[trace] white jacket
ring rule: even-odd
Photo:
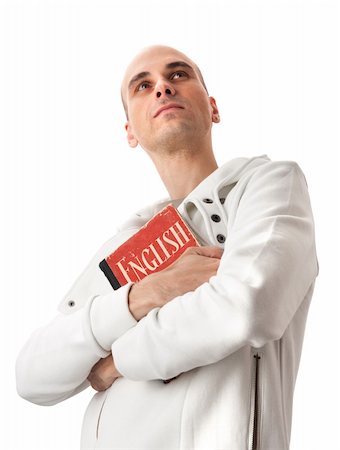
[[[52,322],[34,332],[19,355],[16,368],[18,393],[27,400],[42,405],[53,405],[74,395],[89,386],[87,377],[93,365],[112,351],[116,366],[123,376],[115,381],[109,389],[94,396],[87,409],[83,424],[81,449],[119,449],[158,450],[162,449],[229,450],[288,450],[290,437],[293,391],[299,364],[306,318],[318,270],[313,219],[306,180],[298,164],[291,161],[271,161],[266,154],[251,158],[236,158],[221,166],[197,186],[177,207],[203,244],[225,247],[217,274],[194,291],[175,298],[161,308],[155,308],[137,323],[128,308],[128,293],[131,282],[115,292],[97,265],[100,261],[133,234],[170,200],[159,202],[135,214],[119,228],[116,236],[104,244],[60,304],[60,313]],[[179,376],[166,385],[160,380]]]

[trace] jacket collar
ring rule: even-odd
[[[234,158],[218,168],[207,177],[177,206],[178,210],[189,226],[194,232],[203,245],[216,245],[223,248],[227,233],[227,227],[228,221],[226,209],[223,205],[229,192],[236,184],[243,174],[256,167],[270,161],[270,158],[265,154],[251,158],[243,157]]]

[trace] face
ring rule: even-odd
[[[131,147],[136,147],[139,143],[146,151],[158,151],[163,148],[173,148],[200,140],[210,138],[212,122],[219,122],[219,116],[215,101],[207,92],[201,81],[196,65],[185,55],[172,48],[158,46],[149,48],[137,56],[132,62],[128,68],[122,84],[122,94],[127,108],[128,118],[126,126],[128,141]]]

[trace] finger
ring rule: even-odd
[[[217,258],[221,258],[223,254],[223,249],[219,247],[215,246],[201,246],[199,247],[191,247],[192,250],[195,254],[208,257]]]
[[[104,384],[103,380],[94,375],[88,377],[88,381],[89,381],[92,388],[97,391],[102,391],[106,389],[105,382]]]
[[[108,383],[103,382],[105,381],[99,380],[89,380],[90,382],[91,387],[95,390],[99,392],[103,391],[109,388],[115,382],[116,378],[114,379]]]

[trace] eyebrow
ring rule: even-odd
[[[141,72],[134,76],[130,81],[128,85],[128,89],[130,90],[133,85],[139,80],[143,78],[151,75],[151,73],[149,72],[143,71],[145,72]]]
[[[173,69],[178,67],[182,67],[193,71],[194,73],[194,69],[187,63],[183,61],[176,61],[166,64],[165,68],[168,69]],[[128,85],[128,89],[130,90],[133,85],[138,81],[143,78],[147,77],[151,75],[151,73],[147,71],[143,71],[133,76]]]
[[[195,70],[187,63],[183,61],[173,61],[175,62],[168,63],[166,66],[167,69],[172,69],[177,67],[181,67],[189,69],[193,71]]]

